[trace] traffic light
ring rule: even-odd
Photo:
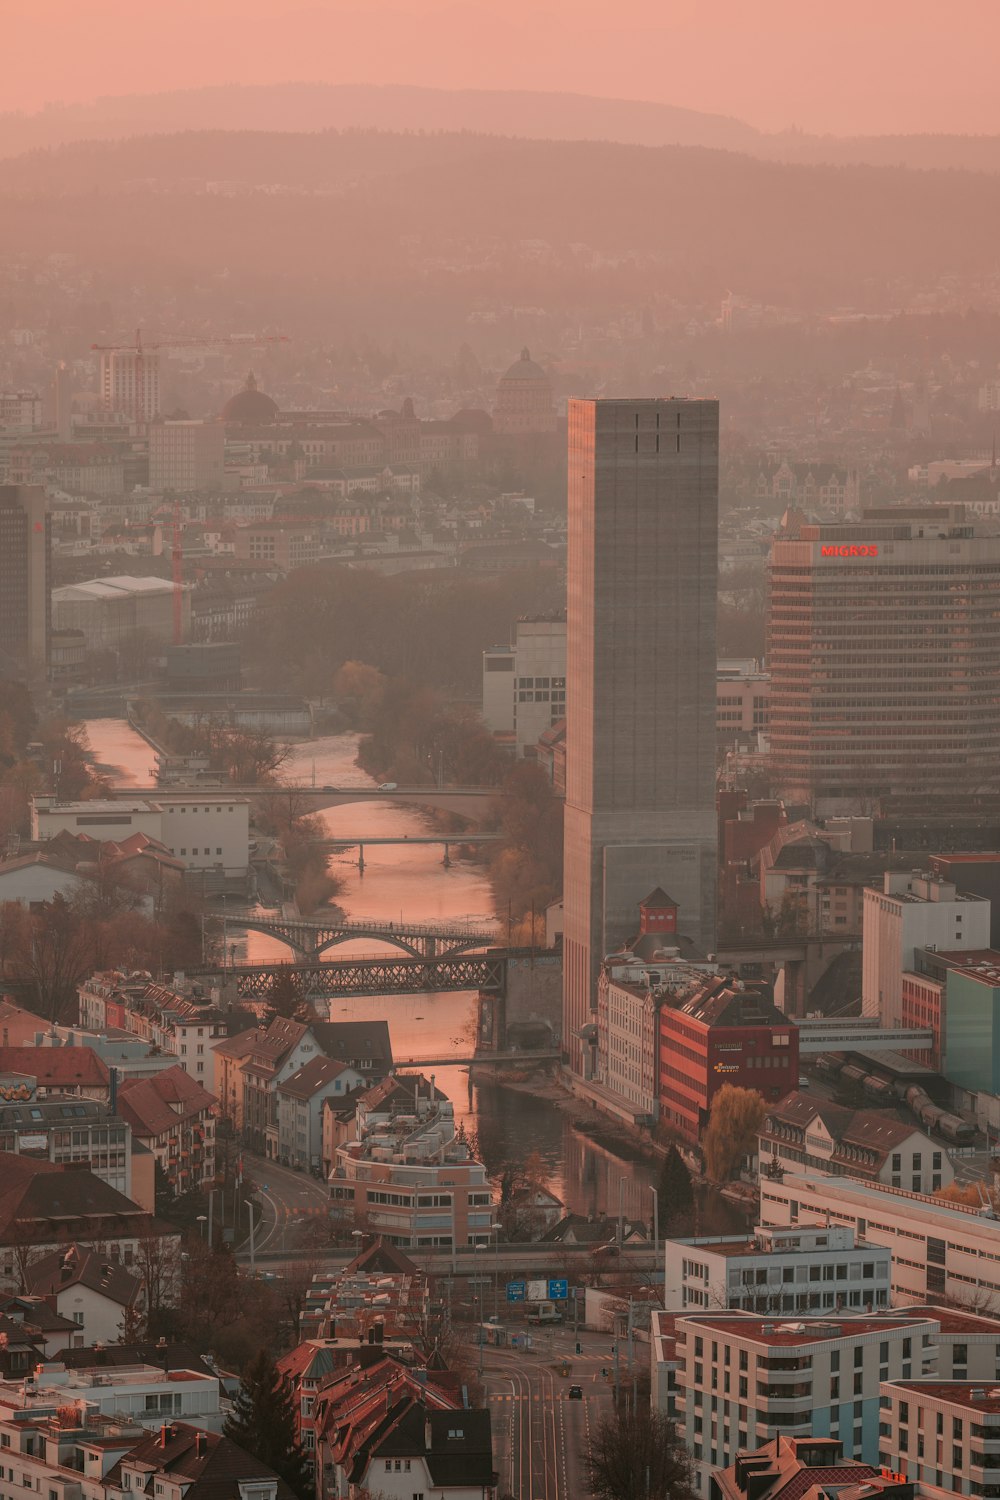
[[[582,1343],[579,1341],[577,1341],[575,1347],[575,1351],[577,1355],[582,1355]]]

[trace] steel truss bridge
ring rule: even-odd
[[[388,944],[415,958],[431,959],[454,956],[471,950],[489,947],[496,942],[495,930],[487,927],[397,924],[372,920],[311,920],[298,917],[267,916],[228,910],[223,913],[225,931],[232,929],[257,931],[277,939],[305,960],[312,960],[339,944],[360,939],[370,939]]]
[[[478,990],[502,996],[506,986],[506,950],[483,955],[454,955],[423,959],[370,958],[308,963],[240,966],[192,971],[190,977],[210,983],[234,983],[239,1000],[251,1002],[267,1000],[275,980],[291,978],[301,998],[410,995],[416,993]]]

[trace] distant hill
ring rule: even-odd
[[[416,87],[282,83],[273,85],[227,86],[156,94],[102,98],[89,105],[52,106],[35,114],[0,114],[0,157],[87,139],[111,140],[190,129],[292,131],[358,128],[398,131],[466,131],[531,139],[604,141],[651,146],[686,145],[743,152],[767,160],[809,163],[894,165],[1000,172],[1000,136],[927,135],[839,138],[788,131],[769,135],[735,118],[656,103],[533,91],[455,91]]]
[[[99,269],[103,285],[136,285],[137,267],[160,296],[165,288],[182,298],[186,316],[220,321],[220,298],[233,326],[272,326],[398,337],[398,330],[454,348],[477,318],[495,321],[518,308],[538,309],[540,317],[598,319],[613,308],[717,303],[731,288],[763,302],[815,311],[846,307],[892,312],[916,289],[992,272],[1000,232],[1000,184],[968,171],[917,172],[891,167],[786,165],[704,148],[520,140],[469,134],[396,134],[360,131],[310,133],[213,131],[74,145],[0,162],[0,211],[6,254],[36,256],[68,251],[79,265]]]

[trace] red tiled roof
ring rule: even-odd
[[[0,1073],[9,1072],[34,1076],[41,1087],[108,1087],[110,1074],[107,1065],[91,1047],[0,1047]]]
[[[190,1120],[212,1109],[216,1102],[215,1097],[194,1080],[177,1064],[151,1077],[122,1080],[120,1087],[118,1104],[120,1113],[138,1136],[157,1136],[165,1134],[182,1121]]]

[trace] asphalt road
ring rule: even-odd
[[[576,1500],[589,1493],[588,1464],[591,1441],[599,1422],[612,1411],[612,1382],[601,1375],[601,1368],[613,1369],[608,1335],[580,1335],[585,1353],[576,1356],[572,1332],[545,1330],[533,1349],[485,1348],[483,1381],[492,1418],[499,1495],[511,1494],[518,1500]],[[574,1383],[582,1388],[583,1400],[570,1399],[568,1393]],[[560,1373],[560,1354],[565,1354],[570,1373],[566,1377]]]
[[[296,1233],[312,1219],[328,1216],[329,1207],[328,1188],[308,1174],[291,1170],[245,1151],[245,1162],[257,1186],[264,1207],[263,1220],[255,1234],[256,1252],[283,1251],[295,1246]]]

